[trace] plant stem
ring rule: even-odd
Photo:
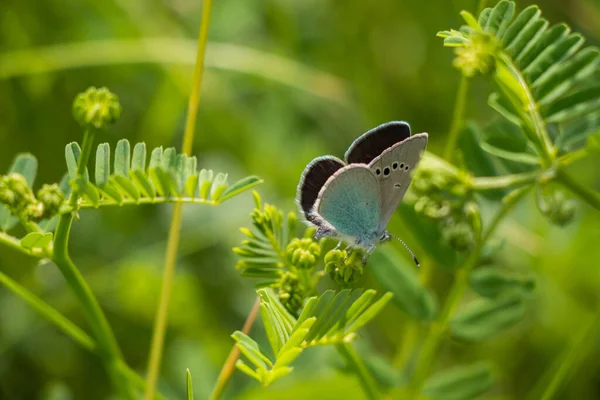
[[[54,237],[54,253],[52,259],[57,266],[77,298],[83,309],[85,316],[93,331],[98,344],[98,351],[104,362],[115,386],[125,398],[134,399],[135,395],[127,383],[123,381],[118,371],[118,365],[123,362],[121,353],[113,333],[107,320],[100,307],[99,303],[82,275],[70,258],[68,251],[68,241],[73,219],[73,213],[60,215]],[[92,149],[95,130],[87,129],[84,134],[81,154],[77,166],[77,176],[79,180],[83,175]],[[68,201],[71,207],[76,208],[80,193],[80,186],[76,185]]]
[[[582,185],[576,181],[571,178],[567,173],[560,169],[558,169],[556,179],[565,186],[591,206],[595,208],[600,211],[600,194]]]
[[[411,319],[407,319],[406,322],[406,326],[402,341],[400,347],[397,351],[395,356],[393,359],[393,366],[398,369],[403,370],[407,363],[411,354],[411,350],[414,350],[414,345],[416,341],[419,331],[419,327],[418,322]]]
[[[577,372],[577,368],[588,353],[589,349],[594,347],[596,343],[598,330],[600,329],[600,316],[596,316],[594,320],[574,338],[571,344],[566,347],[562,355],[549,370],[540,381],[533,393],[532,399],[551,400],[558,394],[561,387],[573,374]],[[542,396],[538,395],[543,391]]]
[[[510,209],[529,191],[530,187],[516,189],[504,198],[500,209],[490,223],[486,231],[465,263],[456,273],[455,279],[447,299],[436,321],[432,323],[428,334],[422,347],[421,353],[412,378],[409,390],[410,398],[417,400],[419,396],[433,362],[434,357],[446,332],[451,319],[468,285],[470,273],[478,260],[484,245],[487,241],[499,223],[505,216]]]
[[[444,152],[444,159],[449,162],[452,162],[454,155],[459,134],[462,127],[464,116],[469,84],[469,78],[462,74],[460,81],[454,108],[453,117],[450,128],[448,140]]]
[[[235,370],[235,363],[239,357],[240,351],[238,347],[234,344],[220,372],[216,383],[210,398],[212,400],[216,400],[220,399]],[[242,329],[243,334],[248,335],[256,319],[260,309],[260,298],[257,297],[251,310],[247,317]]]
[[[21,285],[0,271],[0,282],[15,294],[22,299],[50,322],[85,349],[93,352],[99,355],[99,350],[97,345],[93,338],[92,338],[80,328],[58,311]],[[138,389],[143,390],[145,383],[143,379],[134,371],[121,361],[118,367],[122,375],[135,385]],[[158,398],[164,398],[160,395],[157,395]]]
[[[10,235],[0,231],[0,243],[28,255],[38,258],[42,258],[46,255],[39,249],[26,249],[20,245],[20,240]]]
[[[150,352],[145,399],[150,400],[154,397],[155,390],[158,378],[164,343],[164,338],[166,329],[169,304],[175,267],[180,234],[182,204],[178,203],[174,206],[168,240],[159,304],[154,326]],[[202,12],[192,87],[188,104],[188,110],[182,148],[182,153],[190,155],[194,138],[196,121],[205,61],[205,53],[207,41],[212,0],[204,0],[202,6]]]
[[[355,372],[359,380],[361,386],[368,399],[372,400],[376,400],[381,398],[376,382],[356,351],[351,343],[342,343],[335,345],[338,351],[347,361],[349,365]]]
[[[523,173],[506,175],[495,177],[497,176],[485,177],[474,177],[471,184],[472,188],[477,191],[509,188],[513,186],[534,183],[540,176],[540,171],[532,171]]]

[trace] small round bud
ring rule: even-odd
[[[13,214],[19,214],[24,210],[35,200],[24,176],[14,172],[0,178],[0,203],[6,204]]]
[[[304,296],[304,290],[297,275],[292,272],[286,272],[282,277],[279,283],[279,290],[278,294],[281,302],[291,314],[297,315],[303,304]]]
[[[82,126],[91,126],[97,129],[102,129],[115,122],[120,116],[122,109],[117,96],[104,87],[99,89],[91,87],[84,92],[77,95],[73,104],[73,114],[76,121]]]
[[[552,223],[560,226],[564,226],[571,222],[574,218],[576,210],[575,202],[565,197],[564,193],[560,191],[555,191],[547,200],[547,202],[542,209],[545,215],[549,218]]]
[[[473,31],[470,36],[470,40],[466,42],[463,47],[457,47],[455,51],[456,57],[454,61],[454,66],[461,70],[463,74],[468,77],[472,77],[478,73],[485,75],[492,73],[495,68],[495,56],[497,47],[493,37],[486,33]]]
[[[362,252],[355,250],[349,257],[346,251],[338,250],[333,249],[326,254],[324,259],[325,265],[325,271],[332,280],[341,285],[346,285],[355,281],[362,277],[364,271],[362,263]]]
[[[442,229],[442,239],[445,244],[460,252],[468,251],[474,247],[475,243],[475,235],[471,227],[465,222],[460,222],[455,224],[453,223],[446,224]]]
[[[307,238],[302,239],[294,238],[288,245],[286,249],[286,255],[289,261],[298,268],[305,269],[313,268],[316,264],[321,251],[320,247],[313,239]]]
[[[43,213],[42,218],[48,219],[59,213],[60,206],[61,206],[65,199],[64,195],[57,184],[47,185],[49,184],[45,184],[37,191],[37,197],[43,206]]]

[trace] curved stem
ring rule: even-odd
[[[181,221],[181,214],[182,206],[180,202],[174,206],[169,233],[159,304],[154,326],[149,361],[145,400],[151,400],[154,396],[155,390],[159,374],[167,322],[168,310],[179,242]],[[203,0],[202,13],[193,80],[188,106],[188,111],[182,147],[182,153],[187,155],[191,153],[194,137],[205,60],[205,54],[208,32],[212,0]]]
[[[530,399],[551,400],[555,398],[562,386],[573,374],[577,372],[577,368],[588,352],[596,343],[598,330],[600,329],[600,316],[596,316],[594,320],[574,338],[571,344],[566,347],[562,355],[548,372],[544,375]]]
[[[463,74],[460,81],[455,104],[448,140],[444,152],[444,159],[449,162],[452,162],[455,151],[458,138],[463,122],[468,91],[469,83],[469,78]]]
[[[80,328],[58,311],[21,285],[0,271],[0,283],[3,284],[16,295],[22,299],[50,322],[85,349],[93,352],[99,355],[99,350],[97,345],[93,338],[92,338]],[[121,362],[118,367],[120,373],[136,386],[138,389],[143,390],[145,384],[143,379],[134,371],[129,367],[125,363]],[[163,395],[157,395],[157,398],[162,399]]]
[[[342,343],[336,345],[336,348],[340,354],[344,357],[357,376],[361,386],[368,399],[372,400],[376,400],[381,398],[375,379],[372,376],[370,372],[364,364],[351,343]]]
[[[3,244],[9,247],[28,255],[38,258],[42,258],[45,256],[43,251],[39,249],[27,249],[21,246],[19,239],[0,231],[0,244]]]
[[[239,357],[240,351],[238,347],[234,345],[227,358],[220,372],[216,383],[209,400],[216,400],[220,399],[235,370],[235,363]],[[260,298],[257,297],[251,310],[247,317],[242,329],[242,332],[248,336],[249,332],[255,321],[260,309]]]
[[[473,178],[471,185],[474,190],[478,191],[498,189],[509,188],[514,186],[533,183],[540,177],[541,173],[538,171],[532,171],[523,173],[500,176],[484,177],[477,177]]]
[[[567,173],[559,169],[556,173],[556,177],[557,181],[561,183],[570,190],[591,206],[595,208],[600,211],[600,194],[582,185],[576,181],[571,178]]]
[[[136,396],[118,371],[119,365],[122,361],[122,356],[115,337],[107,320],[96,298],[82,275],[70,258],[68,251],[68,241],[74,213],[60,215],[54,237],[54,253],[52,259],[57,266],[77,298],[83,309],[86,318],[91,327],[97,341],[98,351],[104,362],[115,386],[125,398],[132,399]],[[77,176],[79,180],[83,175],[92,149],[94,137],[94,130],[89,129],[84,132],[84,137],[81,154],[77,167]],[[70,206],[76,207],[80,193],[80,186],[76,185],[68,201]]]
[[[437,319],[432,323],[428,334],[422,347],[421,353],[414,372],[409,389],[410,398],[417,399],[428,376],[436,353],[446,332],[451,319],[468,285],[470,272],[476,264],[478,260],[484,245],[492,234],[499,223],[505,216],[510,209],[529,191],[530,187],[516,189],[504,198],[501,208],[491,221],[486,231],[465,263],[456,273],[456,277],[446,301]]]

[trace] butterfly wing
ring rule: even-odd
[[[428,137],[427,133],[418,133],[394,145],[386,150],[380,155],[371,161],[369,166],[379,182],[381,203],[380,207],[381,211],[378,227],[378,232],[385,230],[390,219],[406,192],[411,182],[413,170],[417,167],[419,161],[422,153],[426,148]]]
[[[348,164],[355,163],[369,164],[373,160],[380,155],[387,149],[398,143],[403,141],[410,137],[410,127],[406,122],[400,121],[393,121],[381,125],[368,131],[355,140],[346,152],[345,157]]]
[[[379,185],[376,178],[368,166],[361,164],[353,164],[344,167],[335,172],[327,181],[320,192],[315,207],[316,213],[343,235],[364,241],[368,241],[376,230],[380,215],[380,194]]]
[[[313,218],[310,213],[312,211],[320,191],[328,179],[338,170],[344,167],[345,164],[337,158],[332,156],[322,156],[314,159],[306,166],[297,188],[297,202],[300,209],[308,220],[316,225],[320,225],[318,220]]]

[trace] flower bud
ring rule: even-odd
[[[52,217],[57,214],[61,206],[65,199],[64,195],[57,184],[47,185],[49,184],[44,184],[37,193],[37,198],[43,206],[43,213],[42,218],[48,219]]]
[[[453,63],[466,77],[471,77],[479,73],[486,75],[492,72],[495,68],[495,55],[497,47],[493,37],[487,33],[474,31],[462,47],[457,47],[455,50],[456,57]]]
[[[544,213],[554,225],[564,226],[571,222],[574,218],[576,210],[575,203],[574,201],[566,198],[563,192],[559,191],[556,191],[548,198],[546,203],[542,209]]]
[[[348,257],[347,252],[345,251],[333,249],[326,254],[324,259],[325,265],[325,271],[332,280],[341,285],[346,285],[355,281],[362,277],[364,271],[362,263],[362,251],[356,250]]]
[[[120,116],[122,109],[117,96],[104,87],[99,89],[91,87],[84,92],[77,95],[73,104],[73,114],[76,121],[82,126],[91,126],[97,129],[102,129],[115,122]]]
[[[297,275],[292,272],[286,272],[282,277],[279,284],[279,290],[278,294],[281,302],[291,314],[297,315],[303,304],[304,296],[304,290]]]
[[[286,255],[289,261],[295,266],[302,269],[308,269],[313,268],[316,264],[321,251],[320,247],[313,239],[307,238],[302,239],[294,238],[288,245],[286,249]]]
[[[474,247],[475,243],[475,235],[472,228],[465,222],[461,222],[457,223],[447,223],[442,229],[442,241],[447,245],[460,252],[468,251]]]

